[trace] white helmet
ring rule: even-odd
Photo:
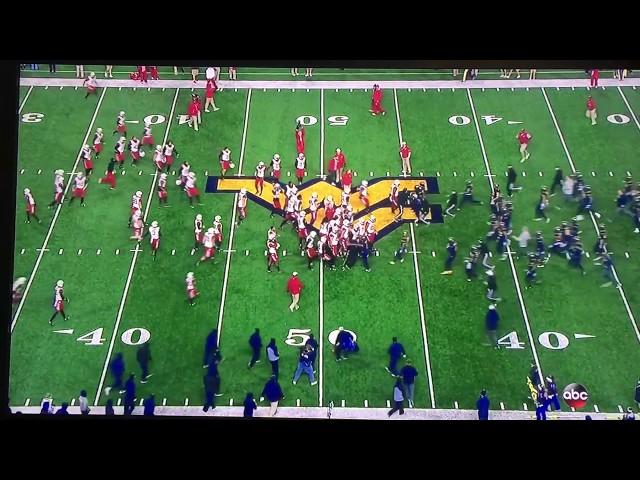
[[[158,223],[157,221],[153,221],[151,224],[152,227],[158,227]]]
[[[161,173],[160,178],[165,179],[167,178],[167,174],[165,173]]]
[[[91,78],[94,78],[96,76],[94,72],[91,72],[90,75]]]
[[[246,188],[242,187],[240,190],[240,193],[244,194],[242,195],[246,194],[247,191]]]
[[[261,167],[265,165],[264,162],[260,161],[258,165],[259,166]]]
[[[280,158],[280,155],[276,153],[273,158],[277,160],[281,159]]]
[[[26,195],[30,194],[30,190],[29,188],[25,188],[24,190],[24,194]]]
[[[119,142],[124,142],[126,141],[126,137],[122,136],[121,136],[119,140]]]
[[[77,178],[83,178],[84,176],[85,175],[81,172],[80,171],[77,175]]]
[[[197,220],[201,221],[203,217],[202,216],[201,214],[197,214],[196,216],[196,220]]]
[[[402,141],[401,143],[401,147],[403,147],[407,145],[405,141]]]
[[[340,148],[336,148],[336,153],[339,153],[337,154],[341,153],[341,149]]]
[[[61,287],[65,286],[64,285],[64,284],[63,280],[59,280],[56,282],[56,286]]]
[[[373,224],[376,220],[375,216],[371,215],[370,218],[370,220]]]
[[[314,238],[318,235],[317,234],[315,231],[312,231],[310,234],[311,237]]]
[[[120,116],[124,116],[125,114],[125,112],[124,111],[120,111],[119,114]]]
[[[160,145],[156,145],[156,151],[160,151],[162,150],[162,146]]]
[[[195,172],[189,172],[188,176],[191,178],[195,178],[196,176]]]
[[[395,181],[394,179],[393,185],[398,186],[400,185],[400,181],[396,179]]]
[[[151,123],[147,121],[144,122],[145,127],[150,127]]]
[[[59,169],[54,172],[56,176],[57,175],[60,176],[64,175],[64,170],[60,169]]]
[[[325,197],[325,201],[329,202],[333,202],[333,197],[331,195],[328,195]]]
[[[216,222],[220,222],[221,220],[221,216],[217,215],[214,218],[214,219]]]
[[[192,278],[194,277],[194,273],[192,272],[188,272],[187,274],[187,278]]]
[[[348,212],[352,212],[353,211],[353,207],[351,205],[347,205],[346,209],[347,209]]]
[[[89,145],[85,144],[83,147],[83,150],[88,150],[90,149]]]
[[[366,180],[362,180],[362,186],[366,186],[368,185],[368,181]]]
[[[103,129],[99,127],[99,128],[96,129],[97,133],[102,133],[103,131]]]
[[[209,228],[207,231],[207,233],[212,234],[214,234],[214,228]]]
[[[135,195],[137,198],[141,198],[142,196],[142,191],[137,191],[136,190]]]

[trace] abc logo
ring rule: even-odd
[[[585,387],[577,383],[573,383],[566,386],[563,391],[563,398],[568,406],[576,409],[580,409],[586,406],[589,396],[589,395]]]

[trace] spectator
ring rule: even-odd
[[[497,337],[497,331],[499,320],[499,315],[494,304],[490,304],[486,316],[486,328],[487,336],[489,340],[489,346],[493,346],[496,350],[500,348],[498,344]]]
[[[418,372],[412,364],[411,360],[407,360],[405,366],[400,370],[400,374],[402,378],[405,387],[408,403],[410,408],[414,408],[414,394],[415,380],[418,375]]]
[[[56,64],[49,64],[49,73],[57,73]]]
[[[308,77],[309,78],[313,76],[313,68],[306,68],[305,78],[306,77]]]
[[[108,399],[106,403],[105,410],[105,415],[115,415],[114,409],[113,406],[113,401],[112,399]]]
[[[138,362],[142,371],[140,383],[143,384],[147,383],[149,377],[150,377],[154,374],[149,374],[149,363],[152,359],[150,351],[150,344],[147,342],[138,349],[136,356]]]
[[[483,389],[480,394],[480,396],[476,403],[476,405],[478,412],[478,420],[489,420],[489,413],[490,401],[487,395],[486,389]]]
[[[265,399],[270,402],[270,410],[269,415],[274,416],[277,412],[278,405],[279,401],[285,398],[283,392],[279,383],[276,375],[272,375],[265,385],[261,394],[260,402]]]
[[[199,72],[199,67],[195,66],[192,66],[191,71],[191,72],[193,83],[197,83],[197,79]]]
[[[257,406],[253,396],[253,393],[249,392],[246,396],[243,404],[244,406],[243,417],[248,418],[252,418],[255,410],[257,409]]]
[[[84,65],[76,65],[76,77],[79,78],[83,78],[85,77],[84,70]]]
[[[143,403],[144,411],[143,415],[146,416],[154,416],[155,410],[155,398],[154,394],[152,394],[147,398],[145,399]]]
[[[104,76],[106,78],[113,78],[112,69],[113,69],[113,65],[105,65],[105,69]]]
[[[291,70],[291,75],[294,76],[294,77],[298,75],[298,68],[296,67],[292,67]]]
[[[530,73],[529,80],[534,80],[536,79],[537,69],[530,69]]]
[[[68,403],[64,402],[63,404],[62,402],[61,408],[54,414],[57,415],[69,415],[68,408]]]
[[[292,380],[293,385],[296,385],[302,373],[306,373],[309,377],[310,385],[313,386],[317,384],[311,364],[310,353],[309,347],[307,345],[301,349],[298,366],[294,374],[293,381]]]
[[[178,68],[180,68],[180,73],[182,74],[186,73],[184,71],[184,67],[180,66],[181,67],[175,66],[174,67],[174,75],[178,75]]]
[[[82,390],[80,393],[79,399],[79,403],[80,411],[82,415],[87,415],[90,413],[90,409],[88,403],[87,393],[86,390]]]
[[[125,388],[124,393],[125,394],[124,401],[124,415],[131,415],[135,407],[134,403],[135,401],[136,388],[135,381],[135,374],[131,373],[128,379],[125,384]]]
[[[304,285],[298,277],[298,273],[294,271],[289,279],[287,283],[287,292],[291,293],[292,301],[289,307],[290,311],[292,312],[299,309],[299,305],[298,304],[301,292],[304,287]]]
[[[262,346],[262,341],[260,336],[260,332],[258,328],[256,328],[254,333],[250,336],[249,340],[249,344],[252,350],[252,356],[250,361],[248,364],[248,368],[251,369],[256,363],[260,362],[260,355]]]
[[[634,421],[635,419],[635,415],[632,408],[630,407],[627,408],[627,413],[624,414],[622,418],[622,420],[629,420]]]
[[[389,418],[397,411],[401,412],[398,414],[403,415],[404,413],[403,403],[404,401],[404,392],[402,383],[400,379],[397,379],[393,390],[393,396],[394,406],[388,413]]]
[[[229,73],[229,80],[237,80],[237,67],[229,67],[228,71]]]
[[[270,342],[266,349],[267,357],[271,365],[272,369],[272,375],[278,380],[279,374],[279,355],[275,339],[271,338]]]

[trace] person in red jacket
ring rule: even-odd
[[[594,69],[590,71],[590,86],[593,87],[598,87],[599,74],[599,70],[598,69]]]
[[[148,83],[147,67],[144,65],[139,65],[137,71],[138,69],[138,78],[141,82]]]
[[[343,173],[341,180],[342,184],[342,187],[345,192],[350,193],[352,185],[352,174],[351,170],[348,170]]]
[[[586,111],[586,117],[590,119],[591,119],[592,125],[597,125],[596,120],[597,116],[596,109],[597,108],[595,100],[590,96],[589,95],[586,105],[587,110]]]
[[[305,132],[304,128],[301,123],[298,122],[296,128],[295,134],[296,142],[297,153],[299,154],[305,152]]]
[[[304,286],[298,277],[298,273],[294,271],[289,279],[287,283],[287,292],[291,293],[292,301],[289,307],[290,311],[292,312],[299,309],[299,305],[298,304],[301,292]]]
[[[214,98],[215,96],[215,92],[219,89],[214,79],[208,79],[206,84],[205,91],[205,112],[208,113],[210,112],[209,108],[210,104],[213,108],[213,111],[218,111],[219,109],[215,104]]]
[[[159,77],[158,70],[157,66],[149,66],[150,73],[152,80],[159,80]]]
[[[192,93],[192,98],[195,103],[197,110],[197,116],[198,124],[202,124],[201,110],[202,112],[202,103],[201,99],[197,93]]]
[[[335,185],[336,183],[340,181],[338,175],[337,176],[338,164],[338,159],[336,155],[334,155],[329,161],[328,169],[329,171],[328,180],[330,181],[331,185]]]
[[[384,109],[382,108],[381,103],[383,95],[382,90],[378,84],[375,84],[373,87],[372,99],[370,112],[375,116],[379,114],[385,115],[386,113]]]
[[[198,107],[196,101],[192,99],[189,103],[188,108],[188,113],[189,119],[188,123],[190,127],[193,127],[198,132]]]

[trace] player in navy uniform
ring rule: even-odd
[[[450,275],[453,273],[452,268],[452,264],[456,257],[457,253],[457,242],[451,237],[449,237],[447,247],[446,246],[447,252],[447,259],[445,260],[444,271],[440,273],[443,275]]]
[[[549,404],[553,406],[553,410],[557,411],[561,410],[559,399],[557,386],[554,378],[551,374],[550,376],[546,377],[547,385],[547,396]]]

